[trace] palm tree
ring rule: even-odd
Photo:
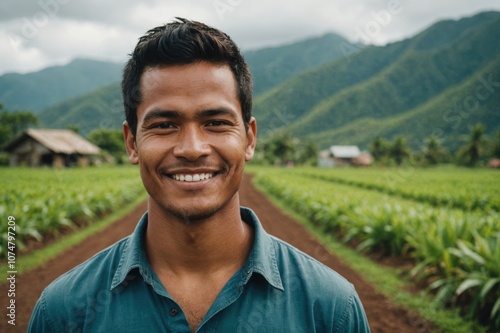
[[[478,122],[471,130],[471,135],[465,140],[467,141],[466,145],[461,148],[459,152],[459,157],[464,161],[467,166],[473,167],[477,164],[483,153],[485,141],[484,136],[484,126]]]
[[[300,148],[300,152],[299,150],[298,155],[297,162],[300,164],[306,164],[315,165],[317,161],[318,152],[318,148],[316,143],[310,140],[306,140],[301,142]]]
[[[495,136],[492,143],[492,157],[500,159],[500,131],[495,132]]]
[[[423,157],[426,162],[431,165],[437,165],[443,157],[445,153],[445,149],[442,147],[440,139],[433,135],[431,135],[425,140],[425,144],[423,148]]]
[[[370,152],[373,157],[376,161],[380,161],[385,156],[389,155],[389,145],[387,141],[383,138],[381,136],[377,136],[372,142],[370,146]]]
[[[406,142],[406,138],[399,136],[394,141],[390,148],[390,156],[395,160],[397,165],[401,165],[405,158],[410,156],[410,150]]]
[[[272,132],[265,141],[263,145],[264,152],[265,158],[270,164],[275,164],[282,165],[288,162],[293,160],[297,150],[298,140],[294,138],[290,131],[283,130]]]

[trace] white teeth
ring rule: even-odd
[[[182,174],[178,174],[172,175],[172,178],[179,181],[194,182],[212,178],[213,177],[213,173],[203,173],[199,174],[185,174],[187,175]]]

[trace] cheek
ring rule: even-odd
[[[221,156],[225,159],[234,163],[240,161],[244,161],[247,149],[246,139],[245,141],[244,138],[236,137],[227,137],[219,141],[217,146],[219,147],[218,152],[219,150]]]
[[[159,140],[145,140],[139,145],[138,150],[138,154],[139,160],[141,164],[155,164],[159,161],[164,158],[165,154],[169,149],[165,141]]]

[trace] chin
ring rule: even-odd
[[[187,224],[198,222],[205,220],[215,215],[224,205],[220,205],[222,206],[201,207],[181,209],[177,207],[166,207],[165,210],[171,215],[172,215],[178,219],[183,221]]]
[[[213,216],[216,212],[216,210],[212,211],[207,211],[185,212],[170,212],[179,219],[183,220],[186,224],[189,224],[199,222],[207,219]]]
[[[228,208],[233,203],[237,204],[239,210],[239,203],[235,190],[234,194],[227,197],[223,197],[219,194],[213,193],[209,195],[205,195],[200,198],[189,198],[191,199],[178,198],[178,200],[154,200],[157,207],[164,211],[165,214],[188,223],[200,222],[210,218]]]

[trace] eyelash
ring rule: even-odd
[[[174,127],[173,126],[172,124],[167,122],[162,122],[164,123],[159,123],[154,125],[152,128],[166,129]],[[165,125],[166,125],[169,127],[161,127]]]
[[[213,126],[217,126],[230,125],[229,122],[222,120],[214,120],[210,121],[206,124]],[[217,123],[217,125],[215,124],[213,123]]]
[[[162,123],[155,124],[150,127],[153,129],[168,129],[173,128],[176,126],[175,125],[169,122],[160,122]],[[231,125],[231,123],[227,121],[223,120],[211,120],[206,123],[206,125],[215,127],[227,125]]]

